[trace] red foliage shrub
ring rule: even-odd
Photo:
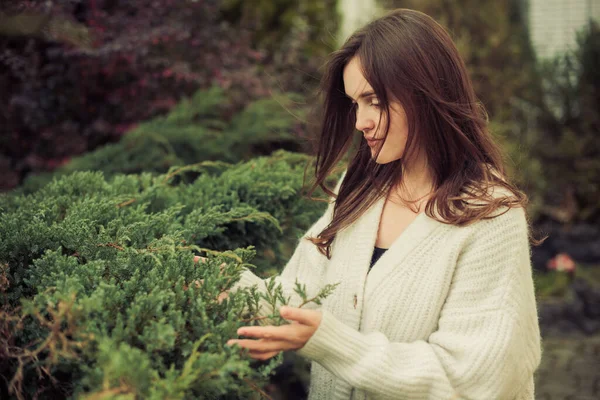
[[[72,156],[116,140],[137,122],[165,112],[183,96],[214,83],[240,92],[240,104],[232,104],[232,112],[250,100],[267,94],[266,84],[255,66],[263,54],[252,49],[250,32],[223,22],[219,18],[219,2],[212,0],[199,0],[194,2],[169,0],[92,0],[84,2],[17,1],[4,15],[5,20],[26,14],[49,17],[48,22],[38,31],[22,33],[0,33],[0,124],[2,131],[0,137],[0,190],[10,189],[19,183],[27,173],[54,169]]]

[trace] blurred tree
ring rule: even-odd
[[[540,69],[546,94],[544,104],[540,107],[538,121],[541,134],[534,152],[535,156],[544,162],[544,172],[549,186],[546,198],[547,205],[542,211],[555,220],[565,223],[585,220],[600,223],[600,140],[600,73],[597,68],[600,63],[600,25],[591,21],[589,27],[581,33],[578,39],[578,49],[541,64]]]
[[[264,56],[261,66],[276,78],[276,84],[279,90],[288,90],[305,93],[313,89],[318,83],[320,74],[318,70],[325,60],[325,57],[336,48],[335,36],[337,32],[338,24],[337,0],[256,0],[251,2],[239,0],[222,0],[221,12],[223,19],[233,24],[254,32],[252,42],[254,47],[260,50]]]
[[[9,15],[0,11],[0,35],[7,36],[27,36],[38,37],[50,40],[63,41],[67,43],[81,47],[89,47],[91,40],[88,29],[81,24],[60,17],[56,18],[49,14],[43,14],[35,13],[27,14]]]
[[[467,65],[478,96],[486,106],[491,118],[502,120],[512,118],[512,103],[515,98],[535,103],[539,97],[541,88],[535,77],[535,56],[529,40],[525,18],[524,2],[520,0],[499,0],[491,2],[483,2],[476,0],[381,0],[388,7],[399,7],[412,8],[430,15],[448,29]]]
[[[331,51],[335,44],[333,37],[337,29],[337,13],[336,8],[337,0],[306,0],[302,1],[280,0],[257,0],[250,3],[239,0],[223,0],[221,8],[224,19],[233,23],[251,27],[254,32],[254,44],[267,49],[276,49],[281,47],[281,41],[286,39],[298,29],[304,29],[309,39],[304,43],[303,50],[306,55],[322,54]]]
[[[4,95],[0,100],[0,125],[3,130],[0,140],[0,191],[16,187],[28,173],[52,170],[68,161],[70,157],[120,139],[121,135],[141,121],[166,112],[183,97],[214,84],[219,85],[230,94],[228,118],[254,100],[271,95],[271,90],[307,92],[317,84],[323,57],[330,51],[337,22],[335,0],[252,2],[205,0],[142,0],[134,2],[123,0],[97,0],[69,2],[26,0],[0,3],[0,90]]]
[[[118,140],[122,134],[139,121],[167,111],[182,97],[215,83],[237,95],[230,105],[233,113],[249,101],[269,94],[267,80],[255,65],[262,56],[251,48],[251,33],[223,22],[218,18],[220,2],[213,0],[184,1],[162,0],[143,0],[132,2],[121,0],[96,0],[86,2],[29,1],[0,4],[0,91],[3,95],[0,99],[0,174],[5,178],[0,181],[0,190],[15,187],[28,172],[51,170],[67,161],[73,155],[80,154],[103,144]]]
[[[297,97],[290,94],[277,94],[270,98],[260,99],[250,103],[244,109],[230,117],[225,115],[232,98],[222,89],[216,85],[208,90],[200,90],[189,98],[183,99],[164,116],[158,116],[141,123],[118,142],[105,145],[80,156],[73,157],[69,162],[50,173],[30,174],[18,189],[28,193],[34,192],[54,178],[77,171],[102,171],[106,177],[118,173],[141,173],[145,172],[164,173],[171,167],[198,163],[204,161],[240,162],[261,155],[267,155],[278,149],[297,151],[306,150],[299,131],[303,128],[298,120],[304,118],[303,113],[291,115],[287,110]]]

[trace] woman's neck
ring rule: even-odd
[[[411,163],[411,167],[405,167],[403,171],[401,184],[395,186],[390,193],[390,198],[394,201],[416,201],[417,205],[426,201],[433,192],[434,188],[434,182],[433,175],[426,162],[424,162],[421,156],[415,163]]]

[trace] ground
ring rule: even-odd
[[[544,338],[542,362],[536,376],[536,400],[600,400],[600,335],[588,337],[578,335],[573,337],[563,338]]]

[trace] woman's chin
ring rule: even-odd
[[[378,159],[375,159],[376,155],[376,151],[372,148],[371,154],[371,158],[378,164],[387,164],[394,161],[398,160],[403,157],[398,157],[391,159],[388,158],[390,157],[385,157],[381,152],[377,158]]]
[[[376,160],[375,158],[376,154],[375,151],[372,151],[371,154],[371,158],[378,164],[386,164],[388,163],[379,153],[379,158],[378,156]]]
[[[375,156],[377,155],[375,149],[371,149],[371,156],[374,161],[378,164],[385,164],[387,163],[382,156],[381,152],[378,157]]]

